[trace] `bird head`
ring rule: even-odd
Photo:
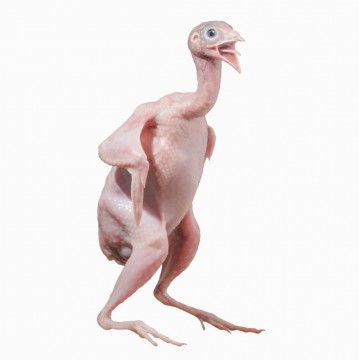
[[[235,48],[236,41],[244,41],[240,34],[236,31],[227,23],[220,21],[211,21],[209,22],[204,22],[193,29],[190,34],[188,40],[188,46],[193,55],[204,58],[212,58],[224,61],[241,73],[241,70],[238,58],[239,53]]]

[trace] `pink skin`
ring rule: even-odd
[[[192,211],[192,202],[201,178],[205,159],[211,157],[215,143],[215,132],[207,124],[205,116],[215,104],[220,86],[222,61],[227,62],[240,73],[240,69],[234,46],[237,41],[243,41],[239,34],[229,25],[223,22],[212,21],[200,25],[193,29],[189,36],[188,43],[197,69],[198,85],[197,91],[192,93],[175,93],[165,96],[154,102],[140,105],[126,122],[99,146],[99,157],[112,167],[99,200],[98,214],[100,246],[107,258],[124,266],[108,301],[98,316],[98,324],[105,329],[124,329],[131,330],[155,345],[154,337],[178,346],[184,345],[161,334],[141,321],[116,322],[111,319],[111,312],[148,281],[162,265],[161,275],[154,292],[156,298],[166,305],[177,307],[197,317],[204,328],[204,322],[226,331],[237,330],[259,334],[262,330],[237,326],[221,319],[213,314],[188,306],[175,300],[168,295],[167,289],[170,284],[191,262],[198,248],[200,236],[199,228]]]

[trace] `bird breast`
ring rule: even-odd
[[[161,195],[161,199],[163,211],[168,223],[175,223],[181,220],[190,207],[194,197],[202,175],[207,145],[208,133],[208,127],[204,117],[188,120],[177,118],[160,118],[156,122],[156,126],[151,128],[152,134],[143,139],[143,144],[150,163],[150,171],[158,185]]]

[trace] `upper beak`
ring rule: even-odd
[[[241,41],[241,42],[245,41],[237,31],[233,30],[227,33],[225,39],[221,42],[208,47],[215,52],[213,55],[214,57],[226,62],[230,65],[240,73],[241,69],[238,58],[241,54],[235,49],[235,45],[237,41]]]

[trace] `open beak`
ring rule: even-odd
[[[235,45],[237,41],[241,41],[241,42],[245,41],[240,35],[239,33],[234,30],[227,34],[226,39],[220,43],[208,46],[208,48],[214,51],[213,57],[224,61],[230,65],[240,73],[241,70],[239,62],[238,57],[241,54],[235,49]]]

